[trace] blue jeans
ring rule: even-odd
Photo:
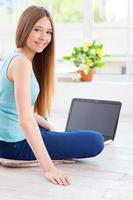
[[[104,143],[103,136],[99,133],[95,131],[80,130],[76,131],[68,132],[54,132],[48,131],[45,129],[39,126],[40,131],[48,152],[52,160],[58,160],[70,158],[85,158],[92,157],[97,155],[102,151],[104,147]],[[1,158],[5,158],[19,160],[36,160],[36,158],[28,143],[26,140],[27,139],[17,142],[8,143],[3,141],[0,141],[0,156]]]

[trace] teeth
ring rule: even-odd
[[[47,43],[41,43],[35,42],[35,44],[39,47],[37,48],[41,48],[41,49],[46,47],[47,45]]]
[[[44,43],[37,43],[36,41],[36,44],[40,46],[44,46]]]
[[[38,43],[38,45],[42,45],[41,46],[45,44],[42,44]]]

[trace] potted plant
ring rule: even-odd
[[[78,68],[77,72],[80,73],[81,79],[83,81],[91,81],[95,70],[95,68],[102,68],[104,65],[103,58],[108,55],[104,55],[103,52],[103,44],[100,43],[94,40],[92,41],[83,41],[79,47],[74,47],[72,51],[71,55],[67,56],[64,57],[64,60],[70,61]]]

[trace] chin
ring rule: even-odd
[[[36,49],[36,53],[40,53],[43,52],[43,51],[45,48],[41,49]]]

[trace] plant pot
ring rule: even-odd
[[[90,72],[87,74],[83,71],[82,70],[80,71],[81,81],[86,81],[87,82],[92,81],[93,77],[93,72]]]

